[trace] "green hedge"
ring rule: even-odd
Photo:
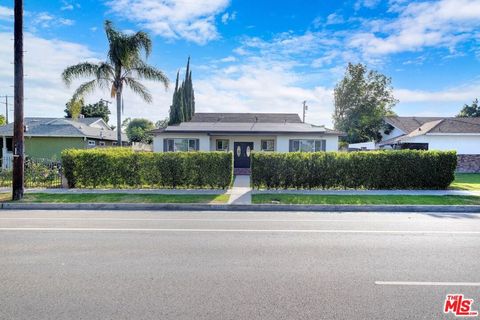
[[[231,183],[233,175],[232,168],[232,153],[220,152],[177,152],[166,153],[134,152],[127,148],[111,148],[105,149],[78,150],[74,149],[62,151],[62,158],[63,172],[68,181],[69,187],[85,188],[110,187],[121,188],[144,187],[167,188],[227,188]]]
[[[339,152],[291,153],[271,153],[265,152],[253,153],[252,160],[252,185],[256,188],[283,189],[310,189],[314,188],[331,189],[363,188],[368,189],[446,189],[454,179],[454,173],[457,162],[456,152],[402,150],[395,151],[354,152],[350,153]]]

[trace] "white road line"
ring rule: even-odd
[[[101,231],[124,232],[197,232],[230,233],[325,233],[376,234],[445,234],[452,235],[456,234],[469,235],[480,235],[480,231],[434,231],[424,230],[420,231],[406,230],[363,230],[321,229],[222,229],[178,228],[54,228],[44,227],[8,228],[2,227],[0,231],[87,231],[96,232]]]
[[[375,284],[380,285],[384,285],[405,286],[476,286],[480,286],[480,282],[428,282],[406,281],[375,281]]]

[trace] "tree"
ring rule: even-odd
[[[4,115],[0,115],[0,126],[2,126],[6,125],[6,117]]]
[[[72,118],[76,119],[81,115],[86,118],[102,118],[107,124],[109,121],[109,116],[111,113],[106,104],[101,100],[99,102],[92,104],[84,105],[84,102],[82,98],[75,100],[71,100],[66,104],[66,108],[64,111],[66,114],[66,118]]]
[[[105,30],[109,45],[108,56],[107,61],[98,63],[85,62],[66,68],[62,74],[62,78],[67,85],[71,85],[72,81],[79,78],[90,77],[94,79],[81,84],[75,91],[72,99],[76,100],[83,97],[98,88],[104,90],[110,89],[111,97],[116,99],[117,127],[117,135],[118,145],[121,145],[121,115],[123,108],[123,93],[125,88],[129,88],[146,102],[151,103],[152,97],[149,91],[139,80],[145,80],[160,81],[167,89],[169,81],[164,72],[146,63],[143,58],[143,53],[146,59],[150,55],[152,48],[152,42],[150,36],[146,33],[141,31],[133,34],[127,34],[116,30],[111,22],[107,20],[105,23]]]
[[[480,117],[480,107],[478,99],[476,99],[471,103],[473,104],[469,105],[465,104],[463,108],[461,110],[457,117],[470,117],[468,118],[476,117]]]
[[[362,142],[373,140],[377,141],[381,139],[381,131],[386,129],[383,117],[394,114],[392,110],[393,106],[398,102],[394,97],[390,78],[373,70],[369,71],[365,65],[361,64],[353,64],[349,63],[344,77],[336,86],[334,90],[334,95],[335,109],[333,117],[335,128],[342,131],[346,132],[347,136],[345,140],[350,143]]]
[[[158,120],[155,124],[155,128],[165,128],[167,127],[169,122],[169,118],[168,117],[162,120]]]
[[[153,122],[147,119],[142,119],[136,118],[138,119],[132,119],[128,124],[126,129],[126,133],[130,141],[134,142],[151,143],[153,140],[153,135],[147,132],[156,128],[155,127]]]
[[[185,78],[182,82],[181,86],[179,88],[179,72],[177,72],[176,83],[174,92],[172,100],[172,104],[170,108],[169,121],[169,125],[176,125],[182,122],[186,121],[190,121],[193,116],[195,112],[195,102],[193,86],[192,79],[192,72],[190,69],[190,56],[188,59],[186,71]]]

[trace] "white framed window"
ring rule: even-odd
[[[198,151],[199,149],[199,139],[178,138],[174,138],[172,139],[164,139],[164,152],[179,152],[194,151]]]
[[[325,151],[326,149],[326,140],[304,139],[291,139],[289,145],[289,151],[292,152],[314,152]]]
[[[229,149],[229,140],[227,139],[217,139],[216,142],[216,150],[219,151],[228,151]]]
[[[273,139],[270,139],[266,140],[261,140],[261,150],[264,151],[274,151],[275,147],[275,143]]]
[[[88,140],[88,146],[91,147],[95,147],[96,145],[96,141],[94,140]]]
[[[117,143],[116,141],[112,143],[113,146],[117,146],[118,145],[118,141]]]
[[[100,141],[99,144],[99,146],[105,146],[106,145],[105,141]]]

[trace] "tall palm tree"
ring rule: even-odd
[[[117,113],[117,135],[118,145],[122,146],[121,127],[121,114],[123,107],[123,103],[122,96],[124,88],[128,87],[135,93],[139,95],[146,103],[152,103],[152,97],[149,91],[139,80],[149,80],[158,81],[162,83],[167,90],[169,81],[164,72],[154,67],[147,64],[143,59],[143,53],[147,59],[151,52],[152,46],[152,42],[150,36],[146,33],[141,31],[134,34],[125,34],[115,29],[111,21],[106,20],[105,23],[105,30],[109,44],[109,48],[107,61],[98,63],[83,62],[69,67],[64,70],[62,74],[63,81],[69,86],[75,79],[87,77],[93,77],[93,79],[82,84],[76,89],[72,98],[74,101],[81,98],[97,89],[110,90],[111,97],[116,99]]]

